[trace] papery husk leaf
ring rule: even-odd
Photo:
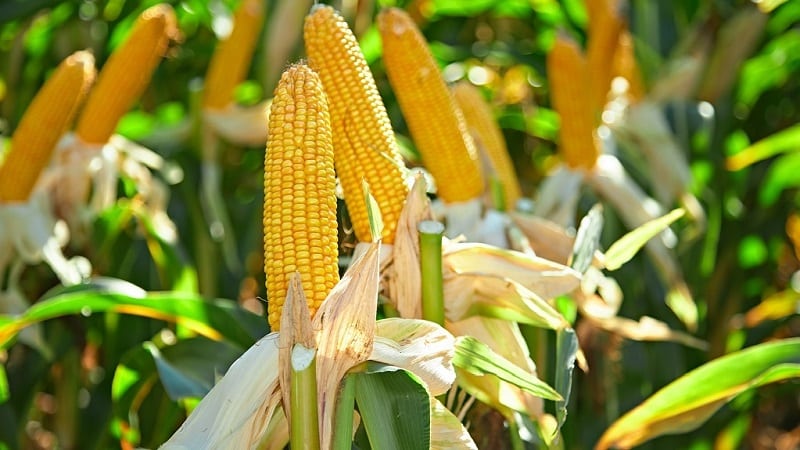
[[[280,404],[280,391],[278,379],[278,333],[271,333],[258,341],[233,363],[226,374],[201,401],[177,431],[159,448],[163,450],[186,450],[255,449],[261,441],[266,439],[265,432]]]
[[[401,317],[418,319],[422,319],[421,282],[420,263],[419,234],[417,230],[417,224],[424,220],[429,220],[433,218],[426,192],[426,183],[423,176],[417,175],[413,185],[409,192],[398,222],[394,242],[392,262],[386,273],[385,290],[386,295],[390,298]]]
[[[527,372],[536,375],[536,367],[530,356],[528,349],[516,323],[495,319],[479,317],[473,317],[464,320],[447,324],[447,328],[456,336],[472,336],[488,346],[497,353]],[[482,402],[494,407],[507,418],[511,417],[511,411],[515,410],[527,414],[532,417],[536,417],[543,413],[543,400],[493,375],[478,376],[456,367],[457,383],[468,392]]]
[[[455,340],[451,333],[440,326],[430,321],[411,319],[391,318],[377,321],[376,334],[372,352],[368,359],[401,368],[413,373],[423,381],[432,395],[437,396],[446,392],[452,385],[455,380],[455,374],[452,362]]]
[[[628,339],[639,341],[669,341],[678,343],[701,350],[707,350],[708,343],[685,333],[671,330],[667,324],[663,322],[647,316],[643,316],[637,321],[621,317],[613,317],[599,318],[587,317],[587,319],[600,328]]]
[[[203,111],[203,117],[205,124],[213,129],[216,134],[232,144],[247,146],[263,146],[267,139],[267,127],[272,99],[269,99],[254,106],[244,107],[232,104],[223,109],[207,109]]]
[[[317,360],[318,395],[320,422],[320,448],[331,448],[335,403],[340,383],[346,372],[356,365],[367,360],[372,351],[376,327],[375,314],[377,303],[379,282],[380,242],[371,245],[364,255],[353,263],[339,283],[335,286],[314,316],[312,323],[315,330],[319,330]]]
[[[446,241],[443,247],[443,266],[445,281],[454,274],[482,274],[507,278],[519,283],[546,300],[570,292],[579,286],[580,280],[580,274],[571,268],[540,257],[529,255],[511,250],[503,249],[479,243],[455,243]]]
[[[449,321],[457,321],[473,316],[480,316],[497,318],[555,330],[570,327],[569,323],[562,315],[543,299],[522,285],[508,278],[490,275],[469,273],[464,273],[453,276],[447,277],[445,281],[446,316]]]
[[[680,147],[665,118],[660,106],[654,102],[644,100],[626,110],[622,120],[612,124],[611,129],[620,140],[628,142],[635,150],[644,156],[651,174],[656,175],[653,179],[652,188],[658,200],[665,205],[670,205],[687,191],[691,178],[689,166],[684,152]]]
[[[768,320],[780,320],[793,315],[800,313],[800,293],[792,288],[770,294],[757,305],[745,313],[743,320],[743,325],[747,327],[755,327]]]
[[[431,421],[430,450],[470,449],[471,450],[477,450],[477,446],[469,433],[458,418],[435,398],[431,396]]]
[[[479,227],[483,206],[481,198],[475,198],[467,201],[443,204],[443,209],[444,221],[446,225],[445,236],[452,239],[462,235],[471,240],[475,240],[475,236],[479,234]]]
[[[313,349],[317,348],[315,332],[312,327],[310,312],[305,295],[303,291],[301,277],[299,272],[295,272],[290,277],[286,296],[281,316],[281,331],[279,341],[279,382],[281,391],[283,408],[288,421],[291,422],[291,405],[290,398],[292,369],[292,354],[295,344],[300,344],[306,348]]]
[[[541,217],[523,213],[513,212],[509,214],[514,224],[523,232],[536,256],[564,265],[568,264],[573,249],[575,237],[575,233],[567,231],[566,229],[556,223]]]
[[[542,181],[533,209],[534,216],[542,217],[562,227],[573,227],[575,222],[575,213],[584,176],[583,171],[571,170],[564,165],[560,165]]]

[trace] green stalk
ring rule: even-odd
[[[317,403],[316,356],[316,349],[309,349],[300,344],[296,344],[292,350],[291,362],[292,366],[290,396],[291,411],[290,442],[291,448],[297,450],[319,450],[319,429]]]
[[[506,196],[504,188],[500,180],[496,177],[491,177],[489,181],[490,183],[490,189],[492,200],[495,210],[502,212],[506,212],[508,208],[506,200]]]
[[[509,427],[509,435],[511,447],[514,450],[525,450],[525,445],[520,436],[520,429],[512,413],[511,417],[506,419]]]
[[[355,396],[355,378],[350,375],[344,377],[337,401],[336,406],[335,420],[333,438],[333,450],[350,450],[352,447],[352,438]]]
[[[422,311],[423,319],[431,321],[443,326],[445,321],[444,306],[444,296],[442,266],[442,238],[444,231],[444,227],[442,223],[435,221],[427,220],[419,223],[417,227],[420,234],[420,257],[422,293]]]

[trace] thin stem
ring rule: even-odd
[[[335,424],[333,439],[333,450],[350,450],[352,447],[352,437],[355,394],[355,379],[352,375],[344,376],[336,405]]]
[[[507,204],[505,191],[502,182],[496,177],[490,177],[490,189],[492,198],[492,202],[496,210],[502,212],[506,212],[508,207]]]
[[[443,326],[445,321],[444,306],[444,296],[442,266],[442,238],[444,231],[443,223],[427,220],[419,223],[417,228],[420,234],[420,261],[422,289],[422,311],[423,319],[431,321]]]
[[[317,402],[316,357],[316,350],[307,348],[300,344],[295,344],[291,357],[292,366],[290,396],[291,409],[290,442],[291,448],[297,450],[319,450],[319,428]]]

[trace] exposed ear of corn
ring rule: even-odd
[[[639,67],[636,59],[633,39],[630,33],[627,29],[623,29],[619,36],[617,49],[614,54],[613,65],[613,77],[621,77],[628,81],[628,96],[632,102],[636,102],[640,100],[644,97],[645,93],[644,85]]]
[[[463,113],[467,125],[475,140],[477,147],[484,152],[490,163],[492,171],[502,185],[507,205],[512,209],[521,195],[519,184],[502,132],[496,122],[489,105],[476,87],[467,81],[463,81],[456,84],[453,88],[453,93],[457,104]]]
[[[407,13],[397,8],[387,8],[378,15],[378,24],[383,44],[383,61],[390,82],[396,95],[411,134],[425,165],[436,181],[438,194],[446,203],[463,202],[480,197],[484,190],[484,182],[476,148],[464,121],[463,116],[445,82],[423,36]]]
[[[585,99],[590,98],[589,77],[589,69],[586,59],[575,42],[564,34],[559,34],[547,58],[547,75],[550,85],[551,100],[554,108],[560,115],[559,150],[566,165],[573,169],[591,169],[595,164],[599,155],[599,148],[595,132],[597,119],[591,107],[587,105]]]
[[[330,119],[327,102],[319,76],[306,65],[299,64],[290,67],[285,71],[275,91],[269,119],[269,132],[265,161],[264,250],[269,322],[273,331],[279,330],[281,313],[290,277],[296,271],[300,272],[303,288],[312,316],[339,280],[335,185]]]
[[[95,77],[94,57],[87,50],[74,53],[64,60],[41,88],[27,109],[11,139],[11,147],[0,169],[0,202],[20,202],[28,199],[41,172],[49,162],[53,151],[58,141],[70,125],[79,106]]]
[[[344,196],[357,238],[362,242],[373,241],[370,231],[367,209],[361,181],[366,179],[372,195],[378,203],[384,224],[382,238],[385,243],[393,243],[398,220],[407,194],[407,189],[404,180],[403,162],[397,148],[391,124],[372,75],[361,51],[356,38],[344,19],[331,7],[317,4],[305,20],[304,34],[306,51],[310,66],[319,73],[329,100],[333,137],[335,166],[344,191]]]
[[[233,100],[234,90],[246,77],[264,20],[263,0],[242,0],[234,14],[231,34],[225,39],[219,42],[211,59],[205,80],[203,106],[207,108],[221,109],[229,105]]]
[[[77,124],[76,134],[83,142],[93,144],[105,144],[114,132],[120,119],[141,95],[149,83],[153,72],[168,48],[169,41],[177,36],[176,18],[172,6],[162,3],[146,9],[137,19],[125,41],[118,47],[108,59],[100,72],[96,85],[91,91]]]
[[[625,23],[620,15],[621,0],[590,0],[586,2],[589,16],[589,24],[587,46],[588,69],[591,74],[589,78],[591,93],[591,107],[594,113],[599,115],[605,105],[613,74],[612,66],[618,42],[618,37]]]

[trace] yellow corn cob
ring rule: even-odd
[[[42,87],[28,107],[11,139],[11,147],[0,170],[0,203],[27,201],[41,172],[48,163],[58,141],[71,124],[79,106],[95,77],[94,57],[88,51],[77,51],[64,60]]]
[[[203,106],[207,108],[221,109],[229,105],[233,100],[233,94],[236,86],[244,80],[247,74],[263,23],[263,0],[243,0],[234,14],[232,32],[227,38],[218,43],[210,62],[205,81]]]
[[[145,10],[137,19],[125,41],[113,53],[108,59],[100,72],[96,85],[91,91],[77,124],[76,134],[84,143],[101,144],[106,143],[114,132],[121,117],[141,95],[149,83],[153,72],[167,49],[169,43],[177,34],[176,19],[173,9],[167,4],[159,4]]]
[[[404,181],[403,162],[396,145],[391,124],[372,75],[360,49],[356,38],[344,19],[330,6],[316,5],[305,20],[304,36],[309,65],[320,75],[328,98],[332,125],[335,164],[355,233],[359,241],[372,241],[362,183],[365,179],[369,185],[370,192],[378,203],[384,224],[382,238],[385,243],[393,243],[395,230],[407,193],[407,188]]]
[[[635,102],[642,99],[645,93],[643,83],[635,55],[633,39],[630,33],[627,29],[623,29],[619,36],[618,46],[614,55],[613,72],[614,77],[618,76],[627,80],[629,85],[628,90],[628,95],[631,101]]]
[[[589,97],[589,74],[586,59],[575,42],[560,33],[547,57],[547,74],[550,85],[551,103],[560,116],[560,153],[567,166],[574,169],[590,169],[594,166],[599,155],[599,148],[596,138],[595,130],[597,123],[596,116],[586,102]]]
[[[599,116],[605,106],[613,74],[612,66],[620,32],[625,24],[619,12],[620,5],[618,0],[591,0],[587,2],[589,17],[589,26],[587,44],[588,69],[591,74],[590,81],[591,107],[594,113]]]
[[[338,281],[338,251],[334,164],[329,112],[322,84],[317,74],[305,65],[299,64],[290,67],[284,72],[275,91],[269,118],[269,131],[265,161],[264,250],[269,323],[273,331],[279,330],[281,313],[290,277],[296,271],[300,273],[303,287],[312,316]]]
[[[457,107],[422,34],[407,13],[397,8],[387,8],[378,15],[378,24],[383,44],[383,60],[389,81],[393,88],[413,139],[422,157],[424,163],[436,182],[439,196],[447,203],[467,201],[479,197],[484,191],[482,172],[475,145],[469,134],[461,112]]]
[[[453,93],[457,104],[463,113],[466,123],[475,140],[477,146],[485,154],[495,175],[502,185],[506,202],[512,209],[521,195],[518,179],[508,152],[505,139],[493,116],[490,106],[476,87],[467,81],[462,81],[453,86]]]

